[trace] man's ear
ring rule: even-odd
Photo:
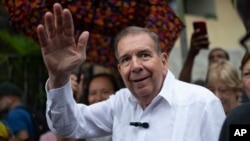
[[[163,66],[169,67],[168,66],[168,56],[166,52],[162,52],[164,53],[161,53],[161,59]]]
[[[121,67],[119,63],[117,64],[117,68],[119,72],[120,74],[121,72],[120,71]]]

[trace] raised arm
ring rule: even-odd
[[[191,43],[189,51],[185,61],[182,69],[180,73],[179,79],[186,82],[191,82],[192,78],[192,72],[193,66],[195,59],[195,58],[198,54],[201,49],[208,48],[209,44],[208,37],[207,35],[199,35],[198,31],[195,31],[192,35],[191,39]]]
[[[86,49],[89,33],[86,31],[81,34],[77,42],[75,42],[74,33],[74,28],[72,16],[68,9],[62,9],[60,4],[56,3],[53,7],[53,13],[48,12],[44,15],[45,25],[40,24],[37,28],[38,36],[41,47],[43,59],[48,71],[49,75],[48,89],[51,89],[61,87],[69,81],[71,72],[79,65],[86,60]]]

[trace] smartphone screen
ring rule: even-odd
[[[199,30],[199,33],[202,35],[206,35],[207,34],[207,30],[206,23],[203,21],[195,21],[194,20],[193,25],[194,30]]]

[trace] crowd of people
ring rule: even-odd
[[[80,36],[77,43],[74,38],[72,17],[67,9],[63,9],[57,2],[54,6],[54,13],[48,12],[44,15],[45,23],[38,26],[37,30],[42,51],[43,59],[49,73],[45,88],[47,95],[46,117],[49,128],[47,132],[38,137],[37,136],[33,118],[21,100],[22,92],[14,83],[5,82],[0,84],[0,109],[1,115],[0,130],[0,140],[12,141],[38,140],[43,141],[83,141],[140,140],[167,140],[218,141],[230,141],[230,124],[243,124],[250,125],[250,57],[250,53],[247,48],[242,60],[239,74],[236,66],[230,62],[230,56],[225,49],[217,47],[212,49],[208,56],[208,68],[205,81],[199,82],[192,82],[192,70],[195,58],[199,52],[209,46],[209,39],[207,35],[201,35],[195,30],[191,38],[190,49],[178,79],[172,74],[168,64],[168,54],[162,51],[156,34],[145,28],[130,26],[118,33],[114,45],[114,51],[118,64],[117,69],[125,86],[121,86],[113,72],[95,74],[86,78],[85,74],[77,76],[72,73],[75,68],[84,62],[87,56],[86,51],[89,34],[86,30]],[[247,97],[247,101],[242,101],[243,94]],[[247,22],[245,27],[250,27]]]

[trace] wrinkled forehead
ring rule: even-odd
[[[125,43],[124,42],[125,39],[126,43],[130,43],[130,41],[132,42],[136,40],[140,40],[141,42],[145,42],[149,41],[152,42],[150,41],[154,42],[153,38],[150,36],[151,35],[145,32],[137,32],[135,33],[129,33],[124,36],[121,38],[120,39],[117,45],[117,48],[119,48],[118,46],[121,42]]]
[[[132,37],[143,35],[144,36],[145,35],[151,38],[148,32],[142,31],[138,31],[140,32],[131,32],[127,33],[122,36],[121,37],[118,43],[125,38],[134,38]]]

